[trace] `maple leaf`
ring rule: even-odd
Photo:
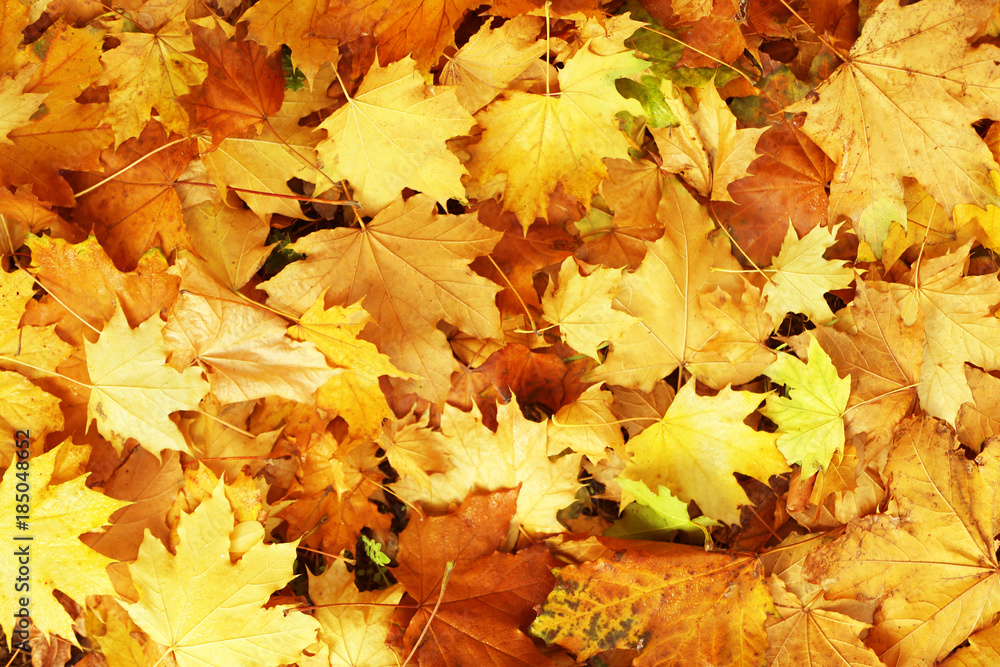
[[[84,340],[93,340],[94,336],[115,313],[116,307],[120,307],[131,323],[136,325],[148,319],[172,302],[177,294],[179,278],[167,273],[166,260],[160,251],[151,251],[142,256],[134,272],[123,273],[117,269],[96,238],[92,236],[77,244],[46,236],[37,237],[29,235],[25,242],[32,251],[32,267],[38,280],[43,283],[50,294],[41,303],[52,310],[52,319],[56,324],[56,331],[78,346],[82,346]],[[73,304],[71,313],[63,304]],[[22,337],[28,332],[23,330]]]
[[[144,253],[154,247],[161,248],[166,255],[178,248],[195,250],[185,225],[178,195],[172,186],[184,171],[193,155],[193,143],[188,141],[172,144],[169,140],[179,138],[169,136],[158,122],[149,122],[137,138],[130,139],[114,150],[108,149],[102,154],[101,161],[105,172],[117,174],[111,181],[98,174],[80,174],[70,182],[84,192],[99,184],[98,188],[80,197],[72,218],[84,229],[93,232],[109,255],[122,270],[133,271]]]
[[[204,260],[206,269],[223,285],[235,291],[247,283],[263,264],[274,246],[265,244],[270,228],[260,217],[244,209],[231,208],[220,202],[204,202],[185,211],[185,222],[193,243]]]
[[[317,150],[325,172],[334,180],[348,179],[364,214],[372,215],[386,208],[407,187],[425,193],[443,205],[450,198],[466,200],[461,178],[466,171],[445,145],[446,140],[466,133],[476,122],[459,104],[453,90],[432,91],[425,85],[412,59],[407,58],[382,68],[376,59],[357,92],[345,104],[319,126],[327,131],[327,138],[319,142]]]
[[[184,482],[184,474],[181,469],[179,455],[169,451],[160,458],[140,447],[130,454],[128,464],[116,470],[105,485],[104,492],[108,497],[131,503],[117,512],[110,527],[103,533],[92,533],[83,537],[84,543],[99,552],[120,561],[131,561],[136,558],[146,530],[159,540],[166,541],[170,534],[165,518]]]
[[[231,294],[182,259],[176,264],[182,276],[182,293],[173,304],[162,332],[164,342],[171,350],[171,365],[181,373],[195,360],[206,369],[215,396],[224,404],[275,395],[306,403],[313,403],[313,393],[335,374],[312,342],[296,342],[286,336],[286,323],[277,315],[234,298]]]
[[[568,59],[558,75],[559,93],[545,95],[511,91],[477,115],[477,121],[485,128],[480,142],[471,148],[472,158],[467,165],[473,180],[469,185],[469,195],[483,200],[501,191],[504,210],[513,211],[526,231],[537,217],[546,217],[550,196],[561,182],[564,191],[586,205],[607,173],[602,158],[627,159],[630,142],[618,128],[615,114],[622,110],[640,116],[643,112],[637,101],[623,98],[615,88],[615,79],[628,77],[645,69],[648,65],[628,51],[599,56],[586,46]],[[497,186],[492,181],[502,178],[502,185]]]
[[[814,227],[826,221],[829,200],[825,187],[833,175],[834,163],[801,130],[798,123],[787,121],[769,129],[757,140],[756,152],[760,155],[749,164],[746,177],[732,182],[728,190],[734,203],[712,202],[712,209],[729,228],[740,248],[759,266],[768,265],[779,251],[787,233],[788,218],[799,236],[805,235]]]
[[[649,228],[657,229],[661,226],[657,218],[657,213],[662,194],[663,172],[654,164],[647,160],[638,161],[614,159],[609,159],[605,161],[608,170],[608,177],[601,183],[600,192],[614,213],[614,223],[622,227]],[[604,261],[604,266],[615,267],[616,263]]]
[[[839,225],[832,228],[816,227],[800,240],[790,225],[780,253],[773,259],[771,276],[762,293],[767,300],[765,310],[776,323],[781,321],[787,312],[802,313],[818,324],[825,324],[833,319],[833,314],[823,297],[826,292],[847,287],[854,279],[854,272],[840,261],[824,259],[822,255],[834,242]]]
[[[228,40],[221,28],[209,29],[192,24],[193,42],[197,56],[209,65],[207,74],[200,87],[191,94],[178,100],[194,112],[190,114],[192,128],[207,129],[211,132],[214,145],[226,137],[243,133],[252,128],[258,132],[269,117],[276,114],[283,104],[284,79],[278,54],[267,57],[267,49],[244,41]]]
[[[341,42],[350,42],[371,32],[381,46],[379,56],[390,62],[411,57],[426,71],[439,59],[442,51],[453,43],[455,32],[464,14],[476,5],[474,0],[405,0],[394,2],[387,0],[357,0],[353,2],[335,2],[317,23],[317,31],[324,36],[335,38]]]
[[[50,109],[41,117],[8,133],[10,144],[0,143],[0,181],[5,185],[31,185],[35,194],[57,205],[74,206],[73,190],[60,173],[61,170],[100,170],[99,156],[113,135],[104,123],[106,104],[78,104],[74,102]]]
[[[717,396],[700,397],[695,394],[695,383],[692,379],[680,389],[663,418],[626,443],[626,450],[633,454],[622,474],[625,478],[645,482],[648,487],[655,488],[662,484],[684,502],[695,501],[706,516],[733,524],[739,522],[739,506],[750,502],[732,473],[739,472],[763,481],[788,470],[775,444],[778,435],[755,431],[743,423],[743,419],[757,408],[764,395],[724,388]]]
[[[613,395],[599,385],[593,385],[574,401],[563,406],[548,422],[548,455],[556,455],[568,448],[585,455],[593,462],[605,458],[605,449],[619,450],[624,442],[621,430],[614,425],[617,420],[611,409]]]
[[[620,478],[618,482],[623,492],[633,499],[638,504],[651,510],[661,522],[658,527],[664,530],[672,531],[681,530],[691,534],[700,534],[708,540],[708,528],[719,524],[715,521],[706,517],[698,517],[692,520],[689,512],[688,505],[677,498],[665,486],[659,486],[655,495],[643,482]]]
[[[288,333],[292,338],[313,342],[332,364],[345,371],[335,374],[318,390],[317,401],[318,406],[344,418],[348,422],[351,434],[368,438],[377,437],[383,420],[391,416],[391,411],[379,384],[379,376],[406,378],[411,377],[393,366],[390,360],[369,342],[358,338],[365,326],[372,321],[371,317],[358,303],[346,308],[335,306],[324,310],[321,297],[300,317],[299,324],[288,328]]]
[[[761,665],[767,644],[762,625],[773,604],[764,581],[762,569],[755,557],[722,552],[710,553],[686,545],[603,539],[611,553],[592,561],[558,569],[555,586],[531,627],[531,633],[550,643],[557,643],[576,654],[578,660],[585,660],[599,652],[615,648],[641,651],[633,664],[637,667],[665,664]]]
[[[0,367],[17,371],[29,378],[43,377],[57,367],[71,354],[72,348],[57,336],[53,326],[18,326],[28,304],[32,301],[34,280],[27,271],[19,270],[12,273],[0,273]]]
[[[1000,380],[989,374],[973,367],[966,367],[966,374],[968,383],[974,399],[973,403],[964,403],[959,412],[957,423],[957,435],[962,444],[977,452],[981,449],[982,444],[990,438],[1000,434],[1000,422],[997,418],[996,401],[1000,396],[998,392]]]
[[[809,332],[830,356],[839,374],[851,378],[851,391],[844,417],[848,436],[867,432],[873,455],[888,445],[893,430],[915,401],[924,345],[924,331],[919,325],[908,326],[903,323],[897,304],[888,291],[882,291],[864,281],[858,281],[856,294],[850,308],[857,331],[852,334],[829,327],[819,327]],[[805,354],[809,343],[801,335],[790,340],[797,354]]]
[[[884,665],[872,649],[864,645],[860,637],[870,629],[870,623],[859,619],[870,616],[867,604],[854,600],[826,600],[822,588],[802,579],[802,567],[805,560],[818,544],[807,536],[793,534],[781,542],[779,548],[761,556],[766,572],[770,572],[769,585],[778,616],[766,619],[769,643],[768,658],[773,665],[797,664],[801,656],[807,656],[820,664],[847,664],[862,667],[880,667]]]
[[[544,547],[537,546],[512,554],[496,552],[497,547],[507,534],[507,526],[513,514],[517,491],[508,491],[485,496],[471,496],[452,514],[412,522],[400,537],[399,566],[393,574],[420,606],[408,624],[403,646],[408,649],[414,645],[427,623],[431,624],[427,642],[418,649],[417,657],[421,664],[429,665],[470,664],[539,665],[551,667],[554,663],[540,652],[520,629],[534,619],[534,606],[542,601],[552,587],[554,559]],[[453,566],[445,586],[445,572],[449,561]]]
[[[267,125],[259,136],[249,138],[235,137],[225,139],[215,150],[202,155],[202,161],[208,175],[224,195],[228,187],[240,188],[239,195],[253,212],[263,218],[275,213],[292,217],[302,216],[302,212],[297,200],[269,195],[296,196],[287,185],[289,178],[314,179],[317,168],[307,163],[316,156],[315,141],[304,132],[288,137],[280,137]],[[199,141],[199,149],[207,152],[207,142]]]
[[[623,312],[612,309],[612,298],[617,294],[621,273],[620,269],[595,268],[588,274],[581,276],[576,263],[570,258],[566,258],[560,269],[557,289],[554,283],[549,284],[542,302],[546,319],[560,327],[560,333],[571,347],[598,360],[598,350],[604,342],[617,338],[637,322],[637,318]]]
[[[738,270],[738,265],[730,252],[726,238],[711,234],[713,229],[705,211],[675,178],[664,183],[664,195],[660,205],[659,217],[666,223],[663,237],[655,242],[646,244],[647,252],[639,269],[622,277],[620,289],[613,302],[615,308],[641,320],[619,337],[614,338],[605,362],[589,375],[591,379],[649,391],[657,380],[697,360],[699,351],[719,334],[702,316],[697,304],[698,294],[703,291],[712,292],[727,280],[722,273],[713,272],[713,268]]]
[[[289,3],[284,0],[261,0],[246,11],[242,18],[248,24],[248,37],[268,47],[268,51],[280,51],[283,45],[287,45],[294,55],[296,67],[300,68],[308,81],[314,84],[316,75],[326,62],[337,62],[337,41],[316,33],[315,27],[317,19],[325,13],[329,6],[328,0],[308,0]]]
[[[170,413],[180,410],[195,410],[210,387],[197,368],[187,368],[179,372],[165,365],[168,350],[163,341],[163,322],[155,314],[132,331],[120,307],[116,307],[114,314],[107,323],[97,343],[86,342],[87,365],[91,383],[91,394],[88,406],[87,424],[96,419],[98,430],[120,451],[128,438],[134,437],[148,450],[159,456],[163,449],[187,451],[188,447],[181,433],[169,417]]]
[[[716,386],[744,383],[759,375],[775,358],[775,353],[766,345],[774,329],[773,321],[766,311],[766,301],[761,298],[761,291],[744,279],[738,299],[720,287],[710,294],[702,293],[698,295],[696,303],[703,318],[717,333],[702,346],[699,353],[688,367],[693,374],[703,377]]]
[[[223,404],[275,395],[306,403],[314,402],[313,393],[335,374],[311,343],[300,343],[285,337],[286,325],[280,318],[264,310],[239,302],[184,292],[175,302],[163,331],[164,342],[171,350],[171,365],[182,370],[195,361],[207,369],[213,393]]]
[[[129,22],[139,30],[118,33],[120,45],[101,54],[104,71],[98,82],[110,86],[110,103],[106,119],[114,130],[117,145],[129,138],[138,136],[156,108],[160,121],[168,131],[182,132],[187,129],[188,118],[178,99],[203,81],[207,75],[208,65],[193,54],[194,44],[181,2],[146,6],[139,24]]]
[[[9,585],[0,595],[0,607],[4,615],[0,625],[6,636],[9,649],[17,617],[14,613],[23,606],[19,602],[28,592],[17,593],[14,583],[27,579],[30,584],[31,622],[45,634],[55,634],[75,643],[72,619],[54,595],[54,588],[82,604],[88,595],[115,595],[115,590],[105,570],[112,560],[85,546],[78,536],[104,526],[111,514],[129,503],[110,498],[86,486],[87,475],[80,475],[74,456],[86,461],[90,449],[82,445],[73,453],[74,445],[67,440],[45,454],[13,464],[6,470],[0,483],[0,491],[13,501],[18,494],[30,493],[29,532],[16,530],[15,515],[27,513],[18,510],[15,502],[0,503],[0,535],[10,547],[0,555],[0,572]],[[29,492],[14,492],[18,485],[28,486]],[[24,574],[26,559],[28,575]]]
[[[6,77],[0,80],[0,144],[14,144],[7,136],[11,131],[29,123],[31,118],[48,94],[42,93],[25,93],[24,89],[32,73],[30,69],[24,69],[15,77]]]
[[[441,471],[430,470],[425,485],[405,477],[393,485],[394,491],[409,502],[421,502],[430,509],[441,509],[465,499],[470,493],[520,487],[514,519],[530,535],[562,532],[562,527],[557,518],[558,511],[571,504],[580,485],[577,479],[582,455],[572,454],[550,461],[546,424],[529,421],[523,415],[514,397],[510,402],[497,408],[498,427],[495,433],[483,426],[478,409],[466,414],[446,404],[442,415],[440,433],[413,433],[427,422],[399,431],[394,440],[421,438],[419,444],[410,445],[407,449],[420,450],[425,461],[434,461]],[[405,454],[394,450],[397,445],[388,443],[387,455],[391,461],[400,460]]]
[[[429,210],[434,204],[428,195],[417,195],[402,203],[399,199],[359,230],[342,229],[317,231],[288,246],[308,257],[290,265],[260,287],[270,295],[269,303],[281,309],[302,314],[320,296],[326,292],[326,305],[346,306],[360,302],[378,325],[363,336],[391,358],[399,369],[424,379],[411,382],[417,392],[442,401],[449,394],[451,372],[458,369],[443,333],[435,328],[442,319],[482,339],[493,337],[499,330],[499,314],[493,301],[499,286],[473,275],[467,266],[473,257],[488,253],[500,236],[477,223],[475,215],[440,216]]]
[[[843,536],[817,550],[806,563],[805,578],[821,584],[828,598],[852,597],[880,601],[880,609],[867,642],[886,664],[911,664],[921,660],[932,663],[944,657],[976,629],[992,622],[992,610],[1000,606],[993,512],[1000,450],[988,448],[974,463],[955,449],[954,438],[944,424],[928,417],[906,421],[899,429],[885,469],[893,502],[890,511],[852,520]]]
[[[400,663],[400,655],[386,643],[394,610],[404,593],[400,586],[394,585],[379,591],[359,592],[355,584],[355,579],[343,561],[334,561],[319,577],[309,572],[309,597],[318,608],[313,612],[320,626],[320,633],[330,650],[328,665],[332,667],[397,667]]]
[[[979,665],[988,664],[1000,658],[1000,626],[994,625],[969,636],[969,646],[960,648],[939,664],[943,667],[972,667]]]
[[[899,305],[904,325],[912,325],[922,313],[926,333],[918,392],[921,405],[927,413],[954,424],[961,404],[972,401],[972,395],[965,378],[964,365],[966,361],[988,370],[1000,368],[1000,322],[991,314],[1000,294],[997,274],[962,277],[962,267],[969,254],[969,245],[965,245],[959,251],[922,262],[911,279],[914,285],[890,284],[890,290]]]
[[[680,122],[679,126],[650,129],[658,145],[665,170],[679,173],[703,195],[715,200],[734,202],[727,189],[732,182],[746,175],[747,167],[756,155],[754,149],[765,128],[736,129],[736,118],[719,94],[714,82],[692,91],[698,110],[690,116],[678,93],[667,99],[670,108],[677,116]]]
[[[152,639],[169,648],[180,667],[191,667],[219,662],[234,665],[277,665],[294,662],[302,657],[302,649],[316,641],[317,621],[306,614],[284,614],[285,604],[262,609],[269,596],[291,580],[296,543],[268,545],[258,542],[235,563],[230,562],[230,535],[233,531],[233,513],[220,480],[213,493],[190,514],[182,515],[177,530],[179,541],[175,553],[171,553],[151,534],[146,535],[130,571],[139,597],[138,602],[125,606],[130,616]],[[196,600],[190,599],[188,593],[195,586],[200,592]]]
[[[874,11],[841,67],[808,98],[788,108],[790,112],[807,111],[803,129],[837,164],[831,187],[829,218],[845,215],[853,221],[859,237],[867,242],[879,257],[892,221],[906,227],[906,215],[902,200],[902,178],[913,177],[950,213],[956,204],[998,202],[988,180],[988,171],[999,167],[970,125],[982,117],[1000,117],[1000,102],[993,91],[1000,74],[1000,66],[996,65],[1000,51],[993,45],[970,47],[968,41],[988,19],[989,8],[973,0],[935,0],[909,6],[886,4]]]
[[[804,363],[790,355],[782,354],[763,372],[771,379],[786,386],[787,396],[768,395],[764,414],[778,425],[779,433],[777,446],[788,462],[800,464],[804,477],[826,468],[834,457],[839,457],[845,443],[843,418],[850,394],[851,377],[840,378],[829,357],[816,338],[811,338],[808,348],[808,362]]]
[[[463,46],[448,61],[441,72],[441,82],[446,85],[457,85],[456,94],[459,103],[471,113],[477,112],[505,90],[520,75],[546,51],[545,43],[537,39],[543,22],[539,16],[518,16],[494,29],[489,21]]]
[[[48,433],[60,431],[64,425],[63,415],[59,407],[59,399],[33,384],[21,374],[8,371],[0,371],[0,433],[0,437],[6,437],[8,441],[16,441],[16,433],[22,429],[29,432],[37,439],[43,439]],[[4,459],[15,456],[12,451],[4,454]]]
[[[524,404],[538,403],[557,411],[564,403],[577,397],[583,391],[576,373],[551,349],[533,350],[520,343],[510,343],[491,355],[475,372],[486,376],[503,400],[507,400],[513,395],[517,395]]]

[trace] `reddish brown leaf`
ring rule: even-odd
[[[819,148],[800,131],[797,123],[785,122],[766,131],[759,139],[756,150],[761,156],[753,161],[748,170],[749,176],[730,184],[729,191],[737,203],[713,202],[712,206],[721,221],[727,224],[740,246],[758,266],[766,266],[780,250],[791,221],[800,237],[826,220],[828,201],[826,186],[833,174],[833,164]]]
[[[581,390],[573,391],[571,396],[567,391],[567,379],[568,369],[560,357],[542,351],[532,350],[521,344],[513,343],[492,355],[476,371],[487,375],[501,396],[507,401],[513,393],[523,407],[533,403],[540,403],[555,412],[567,402],[574,400]]]
[[[496,548],[505,536],[516,505],[517,490],[471,497],[453,514],[413,522],[400,537],[400,565],[393,574],[420,607],[409,619],[403,646],[408,653],[422,632],[439,598],[441,603],[417,655],[420,666],[497,665],[554,666],[520,629],[535,619],[534,607],[545,599],[554,582],[551,569],[558,563],[544,547],[537,546],[512,554],[496,552]],[[455,564],[442,594],[441,588],[448,562]]]
[[[280,50],[268,57],[266,47],[235,39],[228,40],[221,29],[210,30],[194,25],[192,29],[196,54],[210,66],[204,83],[192,93],[180,99],[192,116],[192,129],[198,128],[212,132],[213,148],[227,137],[243,133],[253,128],[257,134],[268,117],[277,113],[283,103],[285,82],[282,72]]]
[[[118,268],[123,271],[134,271],[143,253],[156,246],[167,254],[180,247],[194,250],[183,219],[180,201],[173,185],[195,155],[195,141],[182,141],[164,149],[167,143],[175,141],[177,137],[167,136],[163,128],[155,121],[148,124],[139,138],[128,140],[116,150],[106,149],[102,157],[103,173],[82,174],[72,180],[79,192],[105,179],[109,173],[117,176],[81,198],[71,220],[85,230],[92,230]]]

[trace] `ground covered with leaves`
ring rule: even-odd
[[[554,0],[305,0],[7,0],[0,9],[0,620],[12,664],[106,666],[355,666],[971,665],[1000,661],[1000,318],[1000,8],[983,0]]]

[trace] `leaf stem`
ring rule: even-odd
[[[493,258],[491,254],[484,255],[493,265],[499,274],[507,284],[524,311],[535,335],[540,336],[541,334],[536,323],[533,318],[527,306],[520,295],[504,272]]]
[[[416,652],[428,631],[433,620],[442,602],[445,591],[453,569],[455,565],[455,561],[447,561],[438,598],[434,607],[420,635],[415,642],[411,651],[401,666],[406,667]]]
[[[182,137],[173,141],[167,143],[140,157],[128,165],[91,186],[81,191],[73,194],[74,198],[78,198],[95,190],[112,180],[159,152],[179,143],[189,140],[189,137]]]
[[[356,208],[360,207],[360,203],[356,201],[347,199],[343,200],[331,200],[320,198],[309,197],[298,195],[291,195],[253,190],[226,185],[227,188],[236,192],[278,198],[287,199],[306,202],[350,206]],[[217,187],[217,184],[195,181],[177,181],[175,185],[184,185],[206,187]]]
[[[642,28],[653,33],[669,39],[725,67],[734,71],[747,81],[751,86],[755,85],[752,79],[745,73],[741,70],[698,49],[688,44],[682,40],[667,33],[655,29],[645,24]]]

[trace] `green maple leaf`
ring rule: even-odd
[[[811,337],[808,352],[808,364],[789,354],[781,354],[763,373],[776,382],[785,385],[787,396],[768,395],[763,413],[778,425],[779,431],[777,446],[788,462],[799,464],[805,477],[826,468],[834,456],[841,452],[845,443],[843,415],[849,398],[851,383],[850,377],[840,378],[830,358],[815,338]]]

